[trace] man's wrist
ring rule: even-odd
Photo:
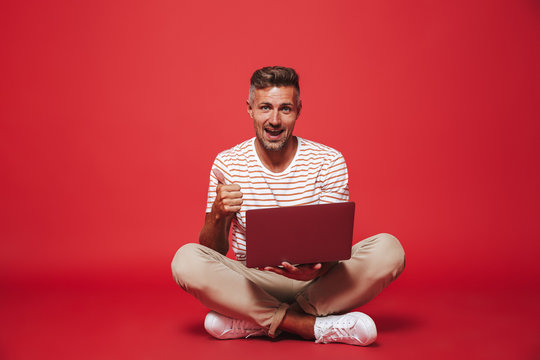
[[[216,211],[213,209],[210,215],[211,215],[211,218],[214,223],[218,223],[232,219],[232,216],[235,214],[227,213],[223,213]]]

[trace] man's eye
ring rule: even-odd
[[[268,106],[262,106],[261,109],[267,111],[265,110],[270,110],[270,107]]]
[[[285,112],[290,112],[291,110],[291,108],[289,107],[286,107],[282,108],[282,111]]]

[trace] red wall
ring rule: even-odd
[[[350,1],[194,2],[170,1],[81,1],[5,1],[1,7],[0,153],[1,157],[0,278],[126,274],[138,278],[169,278],[169,261],[180,244],[195,241],[203,219],[209,168],[216,153],[254,135],[245,107],[250,74],[260,66],[279,64],[295,67],[300,73],[304,108],[295,133],[337,148],[345,154],[350,172],[351,197],[358,205],[355,235],[359,239],[378,232],[390,232],[401,238],[408,255],[408,268],[403,277],[418,283],[512,284],[539,281],[539,161],[540,7],[536,1]]]

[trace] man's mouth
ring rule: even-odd
[[[266,133],[270,139],[277,138],[284,132],[284,129],[270,129],[266,128],[264,129]]]

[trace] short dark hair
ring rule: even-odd
[[[277,87],[288,86],[292,86],[296,89],[297,95],[297,103],[299,102],[300,98],[299,76],[293,68],[291,68],[280,66],[269,66],[256,70],[253,74],[250,81],[249,101],[252,102],[255,89],[262,89],[275,86]]]

